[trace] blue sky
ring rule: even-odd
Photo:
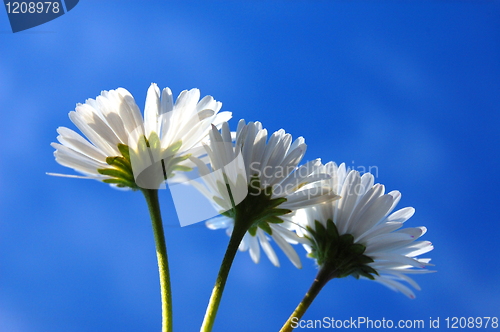
[[[283,128],[295,137],[304,136],[308,145],[306,160],[319,159],[377,170],[377,181],[403,193],[399,207],[414,206],[417,210],[406,226],[426,226],[429,232],[423,237],[436,247],[429,255],[438,273],[414,277],[422,288],[413,301],[374,282],[346,278],[329,282],[303,318],[308,319],[366,317],[371,319],[414,320],[440,317],[442,329],[446,317],[500,316],[499,268],[497,262],[499,227],[498,219],[500,95],[500,3],[496,1],[373,1],[217,1],[213,2],[119,1],[81,1],[71,12],[43,25],[13,35],[5,12],[0,15],[0,133],[2,157],[0,163],[0,332],[160,331],[160,300],[154,241],[145,203],[139,192],[120,192],[96,181],[48,177],[45,172],[72,172],[54,162],[51,146],[58,126],[74,127],[66,115],[78,103],[97,96],[101,91],[123,87],[132,92],[141,108],[151,81],[172,89],[174,94],[195,87],[223,102],[223,110],[233,111],[232,127],[241,118],[261,121],[271,132]],[[281,268],[275,268],[264,256],[256,266],[246,252],[237,254],[213,331],[277,331],[307,290],[316,273],[313,262],[304,257],[302,270],[298,270],[280,253]],[[228,239],[224,232],[207,230],[202,223],[180,229],[170,195],[164,191],[161,197],[171,267],[175,331],[198,331]]]

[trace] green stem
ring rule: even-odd
[[[172,321],[172,305],[170,281],[167,253],[163,227],[158,197],[158,190],[152,189],[140,189],[144,195],[147,202],[152,223],[155,241],[159,273],[161,293],[162,311],[162,332],[172,332],[173,328]]]
[[[293,330],[300,319],[304,314],[321,290],[328,282],[330,280],[334,277],[334,273],[328,269],[323,266],[319,271],[314,281],[307,292],[302,300],[290,316],[281,329],[280,332],[289,332]]]
[[[242,225],[246,223],[235,220],[235,225],[224,257],[211,296],[202,325],[201,330],[203,332],[210,332],[213,327],[220,302],[231,266],[241,241],[247,230],[247,227],[242,227]]]

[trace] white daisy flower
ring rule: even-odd
[[[278,257],[269,242],[271,237],[296,267],[301,268],[300,258],[290,244],[297,244],[301,239],[290,229],[291,225],[281,217],[297,209],[338,198],[324,182],[329,176],[318,172],[322,165],[318,159],[296,168],[307,148],[303,138],[299,137],[292,144],[292,137],[282,129],[274,133],[268,140],[267,130],[262,128],[261,122],[250,122],[246,124],[244,120],[240,120],[235,137],[234,144],[228,123],[223,123],[221,133],[214,127],[210,134],[210,145],[205,147],[209,156],[211,169],[198,160],[197,165],[206,187],[200,189],[212,202],[222,216],[206,221],[207,227],[214,229],[227,228],[227,234],[231,236],[236,227],[246,231],[238,248],[242,251],[249,251],[252,260],[256,263],[260,260],[260,245],[274,266],[279,266]]]
[[[404,282],[419,290],[418,284],[406,275],[434,272],[425,269],[431,259],[416,257],[433,250],[432,244],[427,241],[415,241],[425,233],[427,228],[423,227],[399,229],[414,213],[414,208],[408,207],[392,212],[401,198],[400,191],[394,191],[384,194],[385,189],[383,185],[374,183],[374,176],[368,173],[362,174],[354,170],[347,172],[344,163],[338,167],[332,161],[324,166],[326,172],[332,176],[331,185],[341,197],[338,201],[307,208],[297,212],[292,218],[297,227],[297,233],[308,240],[304,245],[310,257],[315,259],[320,268],[329,268],[331,278],[351,275],[357,278],[366,278],[377,281],[411,298],[415,297],[414,293]]]
[[[69,112],[69,117],[86,138],[66,127],[57,128],[59,143],[52,143],[56,160],[59,164],[73,169],[84,176],[62,176],[96,179],[119,187],[137,189],[142,188],[157,189],[166,177],[172,177],[175,172],[189,170],[187,157],[201,147],[200,142],[207,137],[212,124],[220,128],[221,124],[231,118],[231,112],[219,112],[222,104],[208,95],[199,101],[200,91],[196,89],[182,91],[174,104],[170,88],[164,88],[160,95],[160,90],[154,82],[148,90],[145,104],[144,119],[132,95],[124,88],[102,92],[96,99],[89,99],[83,104],[77,104],[75,111]]]

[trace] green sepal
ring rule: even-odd
[[[132,168],[129,162],[122,157],[108,157],[107,156],[106,161],[108,164],[131,174],[133,174]]]
[[[112,168],[108,168],[98,169],[99,174],[109,176],[112,178],[104,179],[103,182],[111,184],[115,184],[119,187],[128,187],[134,190],[139,189],[135,182],[131,165],[129,150],[129,148],[127,145],[119,143],[117,146],[122,156],[107,157],[105,162],[109,165],[114,167]]]
[[[140,189],[135,182],[130,155],[132,152],[136,158],[139,158],[136,151],[132,150],[125,144],[119,143],[117,147],[122,156],[107,157],[105,162],[109,165],[114,167],[112,168],[97,169],[100,174],[110,176],[111,179],[102,180],[107,183],[113,183],[120,187],[129,187],[133,189]],[[177,164],[189,158],[191,154],[187,154],[179,157],[174,157],[175,153],[178,152],[182,145],[182,141],[178,141],[165,150],[163,154],[169,157],[161,160],[165,179],[173,176],[175,171],[180,171],[187,172],[193,170],[190,167]],[[148,140],[144,135],[138,141],[137,151],[144,151],[153,150],[153,155],[158,155],[161,150],[161,140],[155,132],[151,132]]]
[[[267,222],[262,222],[258,224],[258,227],[262,229],[270,235],[272,235],[272,230],[270,226]]]
[[[124,158],[128,161],[130,162],[130,160],[129,147],[127,145],[119,143],[118,146],[118,148],[123,157]]]
[[[291,213],[291,210],[287,209],[281,209],[275,208],[270,210],[265,213],[265,218],[275,217],[277,216],[281,216],[286,214]]]
[[[316,232],[317,234],[321,234],[323,237],[325,232],[326,231],[322,223],[317,220],[315,220],[315,226]]]
[[[330,218],[326,223],[326,227],[316,219],[314,223],[314,231],[311,226],[306,226],[309,235],[305,236],[312,242],[311,251],[308,256],[315,259],[319,266],[326,267],[333,272],[334,277],[341,278],[351,275],[357,278],[362,276],[370,279],[374,279],[374,275],[378,275],[377,271],[368,265],[374,261],[372,258],[364,254],[366,246],[361,243],[354,243],[354,238],[352,234],[347,234],[339,235],[337,227]]]
[[[306,228],[306,230],[310,233],[312,238],[308,238],[311,240],[312,243],[314,241],[311,239],[316,237],[316,231],[309,226],[304,227]]]
[[[187,166],[181,165],[177,165],[172,168],[173,171],[178,171],[189,172],[193,170],[192,168]]]
[[[187,154],[182,156],[176,157],[168,156],[162,160],[165,160],[165,167],[167,170],[171,169],[181,162],[187,160],[191,155],[189,154]]]
[[[248,233],[252,236],[256,236],[257,228],[257,226],[253,225],[248,229]]]
[[[249,189],[249,193],[254,194],[259,192],[260,190],[260,180],[256,177],[252,177],[249,182],[249,186],[248,184]]]
[[[190,158],[192,154],[186,154],[178,157],[172,158],[171,159],[175,165],[176,164],[179,163],[188,159],[189,159],[189,156]]]
[[[372,263],[375,261],[370,257],[365,255],[361,255],[357,260],[359,264],[365,265],[366,264]]]
[[[289,209],[277,208],[282,204],[288,200],[284,197],[272,198],[272,187],[260,188],[260,180],[258,176],[252,176],[248,182],[248,192],[245,198],[235,206],[229,186],[227,184],[227,190],[229,193],[233,207],[230,212],[226,211],[225,215],[229,216],[235,220],[235,227],[240,227],[246,229],[251,236],[256,236],[259,227],[272,236],[272,229],[269,224],[271,223],[276,224],[285,222],[280,217],[284,215],[293,212]],[[216,184],[218,189],[221,193],[225,192],[222,182],[218,181]],[[216,201],[216,203],[222,206],[228,205],[227,203],[221,204]],[[237,186],[239,182],[240,178],[237,178]],[[227,177],[224,181],[228,182]]]
[[[226,196],[226,192],[229,196],[231,196],[230,191],[229,185],[226,183],[221,182],[223,181],[218,181],[217,179],[216,184],[217,190],[222,196]],[[234,205],[233,203],[232,205]]]
[[[179,150],[182,145],[182,141],[180,140],[174,143],[165,150],[165,155],[168,156],[172,156],[176,154]]]
[[[327,229],[328,237],[333,241],[337,241],[339,237],[338,231],[337,228],[333,222],[332,219],[328,219],[327,222]]]
[[[130,182],[134,182],[134,180],[133,176],[129,173],[124,172],[121,170],[109,168],[110,169],[98,169],[99,174],[110,176],[115,178],[119,178],[130,181]]]
[[[144,151],[148,151],[149,147],[149,144],[146,138],[144,137],[143,137],[139,139],[137,147],[137,151],[140,153]],[[133,152],[136,153],[136,151]]]
[[[283,197],[279,198],[271,199],[268,205],[269,210],[270,209],[274,209],[275,208],[281,204],[287,201],[287,199]],[[287,210],[290,212],[285,212],[283,213],[287,213],[291,212],[291,210]],[[286,210],[284,209],[278,209],[281,210]],[[278,210],[277,208],[276,210]]]
[[[350,234],[344,234],[340,236],[339,235],[338,242],[339,240],[339,245],[343,247],[350,247],[350,245],[352,245],[354,241],[354,237]]]
[[[234,209],[229,209],[231,210],[224,211],[220,213],[220,214],[233,219],[235,218]],[[215,201],[215,196],[213,197],[214,199]],[[221,206],[223,205],[218,204]]]
[[[111,179],[107,179],[101,180],[105,183],[111,184],[115,184],[119,187],[128,187],[132,189],[132,190],[136,190],[139,189],[136,185],[135,183],[130,182],[123,179],[115,178],[109,178]]]
[[[124,158],[120,157],[106,157],[106,163],[109,165],[113,166],[118,162],[116,161]]]
[[[156,132],[152,132],[150,135],[148,141],[147,139],[147,144],[150,149],[156,150],[161,149],[161,142]]]
[[[212,198],[216,204],[222,207],[223,207],[228,203],[225,200],[217,196],[213,196]]]
[[[350,245],[349,249],[353,255],[359,255],[363,254],[366,248],[364,245],[357,243]]]
[[[352,274],[357,280],[361,276],[365,277],[371,280],[375,280],[374,275],[379,275],[377,271],[369,266],[365,266],[367,265],[361,267],[352,273]]]
[[[272,223],[276,224],[283,223],[284,221],[284,220],[276,216],[271,216],[267,218],[266,217],[266,222],[268,223]]]

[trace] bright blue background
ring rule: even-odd
[[[119,192],[95,181],[48,177],[45,172],[72,173],[54,161],[49,143],[55,141],[57,126],[75,128],[66,115],[77,103],[96,96],[102,91],[124,86],[134,95],[141,108],[150,82],[171,87],[175,95],[193,86],[223,102],[223,109],[234,113],[233,127],[239,118],[261,121],[271,131],[284,128],[295,137],[303,135],[309,146],[306,159],[320,158],[359,167],[377,166],[377,181],[404,194],[399,207],[414,206],[417,212],[406,226],[426,226],[429,230],[424,239],[432,241],[436,249],[423,257],[431,257],[438,273],[414,277],[422,288],[413,301],[376,283],[348,278],[329,283],[303,318],[308,319],[366,317],[373,319],[424,319],[440,317],[442,327],[447,316],[500,316],[498,245],[500,86],[500,3],[496,1],[432,1],[403,3],[394,1],[277,1],[178,2],[154,1],[81,1],[71,12],[44,25],[13,35],[5,13],[0,13],[0,332],[160,331],[160,299],[154,243],[145,203],[139,192]],[[265,256],[258,265],[252,263],[247,252],[237,254],[215,325],[215,331],[277,331],[307,290],[316,273],[313,262],[303,257],[303,270],[296,270],[280,251],[281,268],[273,267]],[[180,229],[169,193],[162,191],[161,198],[171,267],[176,331],[198,330],[228,239],[223,231],[210,231],[201,224]]]

